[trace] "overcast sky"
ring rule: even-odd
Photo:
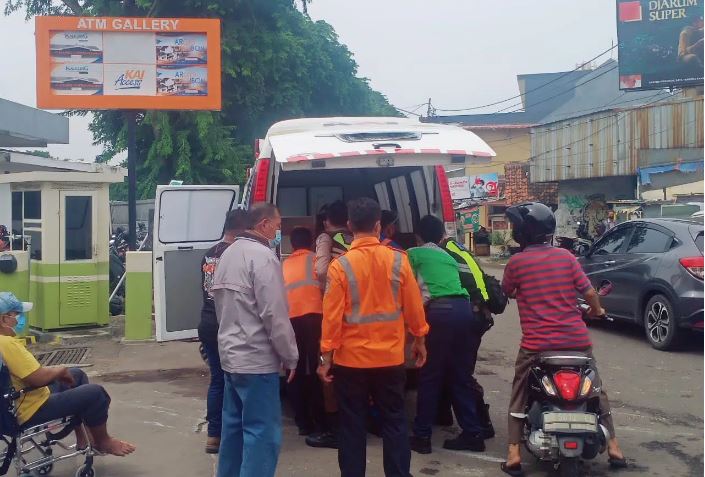
[[[314,20],[324,20],[333,25],[343,43],[352,51],[359,66],[360,75],[369,78],[373,87],[385,94],[395,106],[409,110],[431,98],[434,107],[452,109],[476,106],[504,99],[518,94],[516,75],[570,70],[616,43],[615,0],[505,0],[499,1],[457,0],[314,0],[308,10]],[[0,97],[36,107],[34,32],[33,22],[25,22],[21,13],[7,17],[0,16],[0,54],[6,65],[0,78]],[[70,128],[71,144],[50,146],[50,154],[64,158],[92,160],[102,150],[93,146],[87,118],[72,118]],[[515,100],[486,110],[490,112],[512,104]],[[416,111],[425,114],[425,106]]]

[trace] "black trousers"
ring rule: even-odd
[[[299,359],[294,380],[287,385],[287,395],[293,410],[295,422],[299,429],[311,431],[329,431],[325,411],[322,384],[316,373],[320,351],[320,346],[322,319],[322,314],[309,314],[291,320],[292,326],[294,330],[299,354]]]
[[[426,364],[420,369],[417,399],[417,414],[414,423],[414,434],[419,437],[431,437],[444,383],[449,383],[452,405],[463,433],[476,434],[482,431],[477,411],[477,403],[475,387],[471,372],[474,367],[481,338],[480,332],[481,324],[474,315],[470,301],[463,298],[448,298],[435,301],[427,306],[426,315],[430,328],[426,341],[428,356]]]
[[[49,386],[51,393],[48,399],[23,426],[24,428],[68,416],[77,416],[83,424],[89,427],[94,427],[106,424],[108,417],[108,409],[111,401],[109,396],[102,386],[95,384],[90,384],[86,375],[80,368],[70,368],[70,372],[77,384],[72,388],[57,382],[53,383]]]
[[[401,366],[377,368],[354,368],[339,366],[334,367],[334,384],[339,407],[340,426],[339,433],[339,450],[338,455],[341,477],[364,477],[366,472],[367,414],[371,395],[380,414],[383,443],[383,464],[385,477],[410,477],[410,462],[411,458],[408,435],[408,425],[404,405],[404,393],[406,374],[405,367]]]
[[[468,343],[468,350],[471,354],[471,360],[470,367],[468,371],[470,375],[472,394],[476,402],[476,405],[480,420],[483,425],[489,425],[490,423],[486,415],[484,396],[484,389],[474,376],[478,353],[483,333],[479,333],[476,339]],[[438,420],[452,420],[451,408],[452,404],[451,385],[451,380],[447,377],[444,382],[439,401],[438,416]],[[487,422],[483,422],[483,417],[486,418]]]

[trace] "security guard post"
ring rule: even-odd
[[[409,262],[404,253],[382,245],[379,240],[380,228],[380,206],[369,198],[361,198],[348,203],[349,225],[354,235],[351,250],[333,262],[328,272],[328,284],[323,303],[324,314],[319,375],[325,381],[334,383],[340,411],[339,450],[339,463],[342,477],[364,477],[366,469],[366,427],[369,398],[371,396],[380,412],[382,424],[384,471],[387,477],[410,477],[410,454],[407,419],[404,407],[405,365],[404,347],[407,328],[415,338],[411,348],[418,367],[423,366],[426,357],[425,338],[429,328],[425,320],[421,296]],[[333,363],[333,375],[329,374]]]
[[[307,228],[298,227],[291,230],[290,239],[294,251],[283,263],[283,272],[289,308],[289,314],[296,338],[299,356],[295,378],[288,384],[287,393],[294,411],[296,424],[298,428],[299,435],[306,436],[315,432],[328,432],[323,399],[322,385],[316,373],[319,358],[322,318],[322,293],[314,267],[315,255],[311,249],[313,244],[313,235]]]
[[[462,287],[456,261],[438,245],[444,237],[444,225],[440,219],[430,215],[423,218],[420,223],[420,233],[425,245],[408,250],[408,255],[426,305],[426,318],[431,328],[428,337],[428,362],[420,369],[417,402],[417,411],[410,448],[419,453],[427,454],[432,452],[431,442],[432,428],[436,415],[443,382],[449,382],[454,410],[462,431],[457,438],[445,440],[443,448],[457,450],[485,451],[485,448],[472,391],[470,369],[473,353],[479,342],[479,319],[475,316],[467,291]]]

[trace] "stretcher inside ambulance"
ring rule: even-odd
[[[455,168],[488,163],[495,154],[489,146],[473,133],[455,126],[419,122],[413,119],[389,117],[339,117],[295,119],[276,123],[269,130],[265,138],[257,142],[256,160],[243,193],[242,205],[246,208],[258,202],[276,203],[282,215],[282,244],[280,252],[285,256],[292,252],[287,236],[295,226],[306,226],[315,232],[315,216],[323,205],[339,200],[348,201],[362,196],[376,199],[384,209],[397,211],[398,217],[396,241],[405,246],[416,246],[414,232],[419,221],[425,215],[431,214],[443,219],[448,235],[455,236],[455,216],[445,171],[446,166]]]

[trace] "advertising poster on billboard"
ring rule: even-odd
[[[468,199],[471,198],[469,181],[468,177],[464,176],[462,177],[448,178],[448,183],[452,200],[458,200]]]
[[[490,173],[488,174],[483,174],[468,177],[470,192],[471,199],[480,199],[498,198],[498,173]]]
[[[703,85],[703,0],[617,0],[617,11],[619,55],[620,90],[641,90]]]
[[[161,67],[157,69],[157,94],[161,96],[206,96],[208,93],[208,76],[206,68],[201,67],[187,66],[189,67],[172,68]]]
[[[489,173],[479,175],[450,178],[448,180],[451,196],[453,200],[463,200],[467,199],[480,200],[494,198],[498,197],[498,173]]]
[[[54,109],[221,109],[220,75],[220,20],[202,19],[166,19],[79,17],[36,17],[37,54],[37,103],[40,108]]]

